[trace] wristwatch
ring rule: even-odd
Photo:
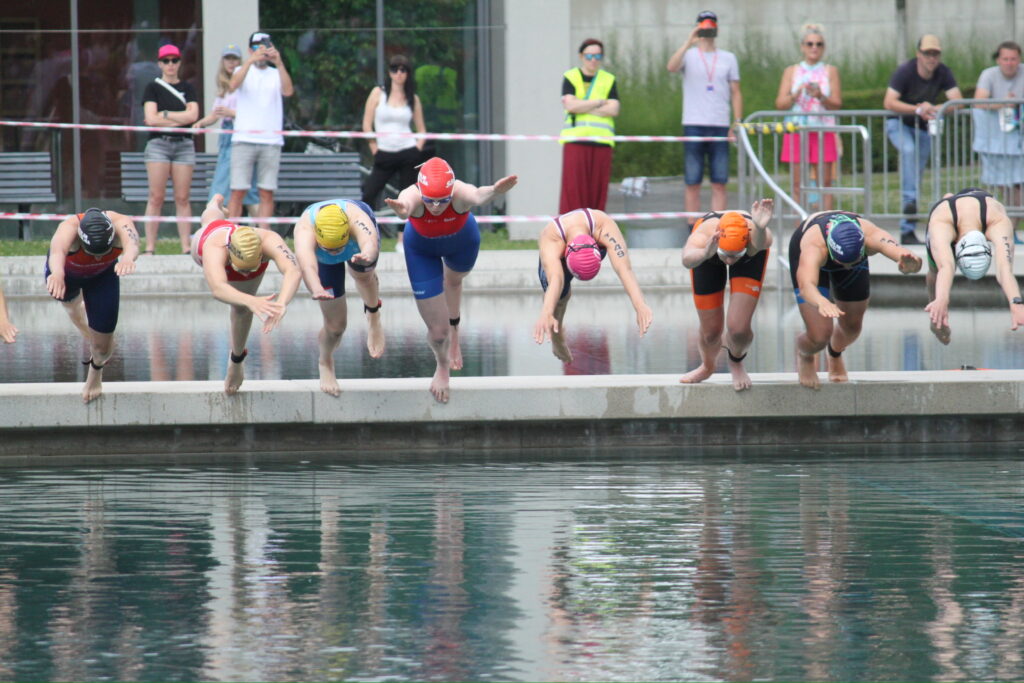
[[[1019,296],[1012,299],[1011,298],[1010,304],[1013,304],[1024,305],[1024,298],[1023,298]]]
[[[162,113],[163,118],[168,119],[168,110],[163,110]]]

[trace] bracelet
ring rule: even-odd
[[[921,107],[922,106],[918,105],[915,110],[915,114],[918,116],[922,115],[921,114]]]

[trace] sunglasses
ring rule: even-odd
[[[824,47],[824,41],[804,41],[804,45],[808,47]]]
[[[596,53],[594,54],[584,54],[583,57],[588,61],[603,60],[603,53]]]
[[[932,58],[941,57],[941,51],[933,50],[926,51],[920,51],[923,56]]]
[[[449,203],[452,199],[452,195],[444,198],[428,198],[430,197],[422,197],[424,203],[430,203],[434,208]]]
[[[401,65],[391,65],[388,70],[392,73],[408,73],[409,71],[408,67]]]
[[[167,64],[175,64],[180,63],[181,59],[177,57],[173,57],[171,58],[162,58],[158,60],[160,63]]]

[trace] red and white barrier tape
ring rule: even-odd
[[[648,220],[694,218],[703,216],[704,212],[649,212],[645,213],[612,213],[608,214],[613,220]],[[476,216],[477,222],[486,224],[497,223],[548,222],[554,219],[555,215],[520,215],[508,216],[495,215],[491,216]],[[61,221],[75,214],[40,213],[22,213],[0,212],[0,220],[22,220]],[[155,221],[166,223],[175,223],[181,220],[193,223],[200,223],[199,216],[188,217],[180,219],[174,216],[129,216],[133,221],[140,223]],[[262,219],[251,217],[242,217],[236,222],[248,224],[258,223],[279,224],[290,224],[297,221],[299,217],[273,217]],[[391,216],[376,217],[379,224],[405,224],[405,220]]]
[[[216,128],[180,128],[101,124],[81,124],[0,120],[0,126],[31,128],[48,128],[113,131],[201,134],[209,133],[220,134],[236,134],[241,133],[282,135],[286,137],[351,138],[371,139],[379,137],[376,132],[332,131],[327,130],[311,131],[227,130]],[[606,141],[610,139],[619,142],[703,142],[726,141],[726,137],[627,135],[605,136],[588,136],[563,138],[559,135],[543,134],[528,135],[518,134],[452,133],[390,133],[386,136],[446,140],[523,141]]]

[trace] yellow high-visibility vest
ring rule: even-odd
[[[600,140],[587,141],[614,147],[615,141],[609,138],[615,135],[614,118],[587,113],[573,114],[567,112],[561,133],[561,145],[569,141],[564,138],[579,136],[595,136],[608,137],[608,141]],[[585,84],[580,68],[574,68],[564,72],[564,77],[568,79],[575,89],[575,96],[579,99],[599,100],[607,99],[615,80],[615,76],[605,70],[599,70],[590,85]]]

